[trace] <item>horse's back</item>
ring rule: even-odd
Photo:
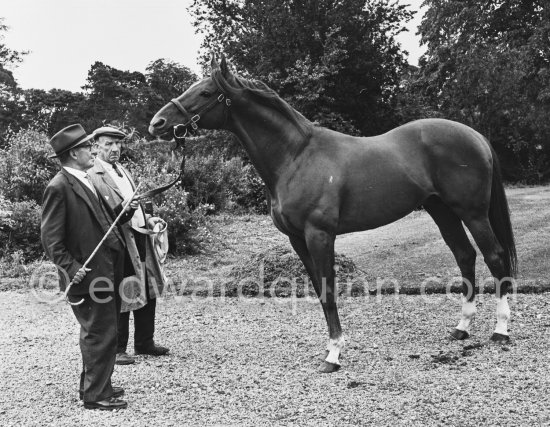
[[[364,138],[355,138],[325,130],[318,134],[317,150],[322,153],[324,165],[320,173],[327,174],[329,182],[341,183],[339,190],[340,212],[339,225],[340,233],[378,227],[394,221],[406,215],[432,195],[437,196],[450,205],[461,205],[465,209],[485,203],[489,196],[492,168],[491,150],[486,140],[474,130],[460,123],[442,119],[424,119],[408,123],[379,136]]]
[[[295,228],[300,229],[305,221],[313,215],[319,215],[325,220],[329,219],[339,233],[375,228],[392,222],[408,214],[431,196],[438,196],[447,204],[461,207],[465,210],[484,204],[490,191],[492,167],[491,150],[486,140],[474,130],[462,124],[442,119],[425,119],[408,123],[384,134],[372,137],[358,138],[317,127],[312,134],[309,144],[291,164],[281,178],[275,200],[275,210],[284,212],[294,219]]]

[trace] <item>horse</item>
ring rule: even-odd
[[[465,231],[466,225],[483,256],[496,284],[496,326],[490,340],[500,344],[510,341],[507,324],[511,314],[507,297],[517,269],[517,257],[509,210],[497,157],[488,140],[475,130],[461,123],[442,119],[422,119],[405,124],[378,136],[354,137],[313,124],[262,82],[241,77],[230,71],[223,55],[220,64],[214,55],[211,62],[211,75],[192,84],[185,92],[162,107],[150,121],[149,132],[155,137],[173,132],[176,138],[198,128],[228,130],[237,136],[265,184],[269,193],[271,217],[275,226],[287,236],[306,269],[323,308],[329,334],[325,357],[318,370],[327,373],[340,369],[339,358],[345,343],[336,303],[334,260],[334,244],[336,235],[372,229],[394,222],[421,206],[432,217],[453,254],[462,276],[462,309],[459,323],[451,332],[451,338],[462,340],[470,337],[470,324],[476,312],[475,260],[476,252]]]

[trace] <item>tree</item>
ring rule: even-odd
[[[183,93],[191,84],[198,80],[198,76],[188,68],[173,61],[161,58],[152,62],[147,66],[145,76],[148,88],[146,95],[145,93],[147,116],[150,120],[158,110],[171,99],[176,97]]]
[[[175,62],[164,59],[159,59],[149,64],[145,73],[119,70],[99,62],[94,63],[88,73],[87,83],[84,87],[86,94],[86,100],[78,108],[82,123],[86,129],[93,129],[105,123],[116,123],[128,129],[133,129],[143,136],[148,136],[147,128],[150,120],[153,116],[166,102],[182,93],[190,84],[197,80],[197,76],[189,69]]]
[[[544,0],[529,1],[521,0],[425,0],[424,4],[428,9],[419,29],[422,43],[427,45],[427,53],[421,58],[419,71],[410,81],[410,88],[419,95],[415,99],[445,117],[458,120],[476,128],[490,139],[504,163],[505,173],[508,179],[524,179],[535,183],[550,173],[550,142],[547,137],[550,129],[550,51],[548,39],[550,32],[550,5]]]
[[[147,84],[144,74],[139,72],[123,71],[96,61],[89,70],[86,84],[83,88],[87,96],[87,101],[83,111],[87,117],[82,123],[86,129],[94,129],[104,124],[115,120],[121,123],[128,124],[136,129],[141,135],[146,135],[148,123],[145,111],[146,99],[144,95],[147,91]]]
[[[84,94],[78,92],[74,93],[70,91],[58,89],[53,89],[47,92],[40,89],[29,89],[22,92],[23,97],[22,102],[24,106],[24,111],[21,117],[21,123],[26,127],[31,127],[36,130],[44,132],[48,135],[52,135],[61,129],[73,123],[81,122],[84,115],[80,113],[84,107],[86,100]]]
[[[147,66],[145,74],[148,86],[155,92],[156,96],[164,102],[168,102],[172,98],[177,96],[184,92],[191,84],[198,80],[198,76],[188,68],[173,61],[162,58],[152,62]]]
[[[407,64],[395,36],[404,30],[401,25],[412,17],[412,12],[390,0],[268,0],[260,2],[249,0],[195,0],[189,9],[197,29],[204,34],[203,48],[217,48],[223,50],[240,72],[262,80],[310,119],[339,130],[367,134],[378,133],[396,124],[392,108],[400,74]]]
[[[0,18],[0,145],[4,145],[7,134],[10,130],[15,131],[20,128],[18,118],[22,111],[22,107],[20,103],[20,90],[11,70],[15,66],[22,61],[24,56],[27,52],[14,51],[8,48],[4,42],[4,34],[9,29],[4,23],[3,18]]]

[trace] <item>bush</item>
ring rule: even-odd
[[[183,180],[183,187],[187,194],[186,198],[188,207],[192,210],[200,209],[206,213],[211,213],[227,210],[245,209],[261,213],[267,213],[267,206],[263,182],[252,165],[246,163],[239,157],[234,157],[227,159],[219,153],[207,155],[194,155],[192,151],[186,150],[185,174]],[[137,181],[141,180],[147,189],[164,184],[175,178],[179,174],[182,152],[173,151],[174,144],[167,142],[151,142],[139,141],[128,146],[125,155],[126,163]]]
[[[246,157],[246,153],[244,149],[241,145],[236,136],[226,131],[216,130],[199,130],[199,136],[187,138],[186,143],[186,151],[189,156],[196,156],[205,157],[211,155],[227,160],[236,157]]]
[[[195,253],[200,250],[202,243],[198,228],[206,222],[206,214],[213,210],[213,206],[189,202],[189,193],[182,188],[181,184],[177,184],[169,190],[154,197],[153,201],[156,206],[154,214],[164,219],[168,224],[168,229],[170,253],[174,254]],[[136,183],[141,184],[140,193],[164,185],[175,179],[179,173],[181,160],[172,149],[172,145],[168,143],[139,143],[130,145],[125,152],[125,163],[130,171]]]
[[[168,222],[171,253],[178,254],[198,251],[202,243],[206,215],[224,210],[253,210],[257,212],[267,212],[263,183],[252,166],[239,157],[234,157],[237,147],[234,140],[223,133],[215,133],[212,138],[205,136],[190,139],[190,149],[187,156],[183,183],[154,198],[157,209],[156,213]],[[0,184],[1,208],[12,212],[12,216],[1,220],[2,245],[0,257],[20,249],[28,260],[42,253],[39,233],[40,210],[44,189],[59,169],[58,160],[47,158],[52,151],[45,134],[32,130],[23,130],[9,138],[6,148],[0,150]],[[137,183],[142,183],[140,192],[161,186],[171,181],[180,173],[181,153],[173,151],[173,144],[134,138],[134,142],[128,142],[121,161],[127,166]]]
[[[12,201],[31,200],[41,204],[44,190],[47,184],[59,169],[57,161],[47,157],[53,152],[48,142],[48,138],[45,134],[32,130],[23,130],[10,137],[5,148],[0,149],[0,190],[7,199]]]
[[[26,262],[40,257],[43,252],[40,237],[40,207],[35,201],[31,200],[16,202],[11,202],[0,196],[0,205],[2,208],[0,215],[0,239],[2,243],[0,247],[0,258],[5,257],[20,250]]]
[[[232,191],[238,205],[260,214],[268,214],[268,205],[266,196],[267,192],[265,184],[258,174],[254,167],[250,164],[247,164],[242,167],[242,173],[241,178],[239,181],[239,186],[233,188]]]
[[[169,192],[157,206],[155,214],[165,220],[168,223],[169,251],[174,254],[196,253],[200,250],[202,243],[200,235],[196,230],[205,223],[207,206],[200,206],[191,212],[187,204],[187,193],[180,189],[174,190],[169,190]]]

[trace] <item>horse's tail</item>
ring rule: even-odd
[[[501,170],[499,161],[493,147],[489,144],[492,153],[493,163],[493,171],[489,212],[489,218],[491,226],[500,244],[504,250],[504,261],[507,277],[515,277],[517,273],[517,256],[514,237],[510,217],[510,212],[503,184]]]

